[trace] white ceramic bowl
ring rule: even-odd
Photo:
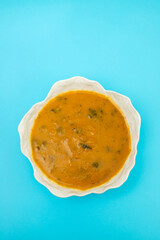
[[[97,82],[81,77],[74,77],[69,79],[56,82],[52,87],[45,100],[34,105],[25,115],[19,124],[18,129],[20,137],[21,145],[21,150],[24,155],[28,158],[31,163],[33,167],[35,179],[49,189],[51,193],[59,197],[68,197],[74,195],[78,196],[82,196],[86,195],[90,193],[96,193],[100,194],[112,188],[116,188],[122,185],[126,181],[131,170],[135,164],[135,159],[137,151],[137,144],[139,139],[141,119],[139,113],[135,109],[131,103],[130,99],[127,97],[115,92],[106,90]],[[34,121],[38,114],[38,113],[50,99],[54,98],[57,95],[64,92],[70,91],[71,90],[85,90],[94,91],[102,94],[111,97],[116,104],[120,107],[126,117],[130,129],[131,137],[131,147],[132,149],[122,169],[118,173],[118,174],[102,185],[86,190],[81,190],[64,187],[47,178],[47,177],[40,169],[35,163],[32,158],[30,140],[30,135],[31,131]]]

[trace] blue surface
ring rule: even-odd
[[[160,156],[159,152],[160,146],[160,99],[159,95],[160,87],[160,1],[124,1],[86,1],[6,1],[0,0],[0,86],[1,92],[0,96],[1,130],[0,144],[1,150],[0,173],[0,240],[57,239],[124,239],[156,240],[160,238]],[[20,143],[17,128],[22,116],[37,102],[43,100],[55,81],[68,78],[77,75],[83,76],[98,81],[107,89],[116,91],[128,96],[142,117],[141,134],[135,166],[125,184],[118,189],[110,190],[103,194],[99,195],[92,194],[81,198],[73,197],[62,199],[54,196],[34,179],[31,164],[20,152]]]

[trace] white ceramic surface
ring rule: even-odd
[[[28,158],[32,165],[34,171],[34,175],[38,182],[39,182],[48,188],[52,194],[61,197],[68,197],[74,195],[79,196],[83,196],[90,193],[102,193],[109,189],[118,187],[122,185],[126,181],[131,170],[135,164],[135,159],[137,151],[137,144],[139,139],[141,119],[139,113],[135,109],[131,103],[130,99],[127,97],[115,92],[105,90],[98,82],[94,81],[81,77],[74,77],[69,79],[59,81],[55,83],[52,87],[45,100],[34,105],[25,115],[19,124],[18,129],[20,137],[21,145],[21,150],[24,155]],[[97,92],[107,96],[110,96],[115,103],[120,107],[126,117],[128,124],[130,129],[131,137],[132,150],[123,167],[117,175],[113,177],[110,181],[100,186],[84,191],[76,189],[68,188],[61,186],[54,182],[48,179],[33,161],[31,153],[30,138],[30,134],[34,121],[38,114],[38,113],[48,101],[57,95],[64,92],[70,91],[71,90],[88,90]]]

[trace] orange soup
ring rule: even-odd
[[[48,102],[42,109],[35,120],[31,133],[31,142],[32,156],[34,161],[45,175],[50,179],[62,186],[84,190],[98,186],[105,183],[118,173],[123,166],[131,151],[131,140],[130,131],[125,117],[117,105],[115,105],[111,98],[91,91],[70,91],[59,95]]]

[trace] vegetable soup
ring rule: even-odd
[[[84,190],[98,186],[107,182],[120,171],[129,155],[131,151],[131,140],[130,131],[125,117],[118,106],[113,102],[111,98],[95,92],[78,90],[80,91],[70,91],[59,95],[49,101],[41,110],[35,120],[31,133],[31,147],[33,160],[47,177],[57,183],[66,187]]]

